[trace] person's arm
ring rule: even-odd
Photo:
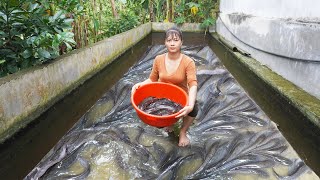
[[[188,103],[189,104],[187,105],[192,107],[192,111],[196,100],[197,92],[197,86],[192,86],[189,91]]]
[[[188,103],[184,108],[179,111],[180,114],[175,117],[177,118],[184,117],[188,115],[193,109],[195,104],[197,92],[197,86],[191,86],[189,90]]]
[[[186,58],[190,59],[188,64],[186,68],[187,83],[189,88],[188,93],[188,104],[184,108],[179,111],[181,113],[176,117],[178,118],[183,117],[187,115],[193,110],[196,99],[197,93],[197,84],[196,71],[196,67],[194,62],[190,57],[186,56]]]
[[[140,87],[145,84],[147,84],[153,82],[150,78],[146,79],[145,81],[137,83],[132,87],[132,89],[131,93],[133,93]]]
[[[142,82],[140,82],[136,84],[132,87],[132,89],[131,93],[135,92],[139,87],[145,84],[158,81],[159,76],[158,67],[158,62],[157,64],[158,60],[157,61],[158,57],[159,56],[157,56],[154,61],[151,73],[150,72],[149,78]]]

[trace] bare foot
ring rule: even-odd
[[[185,132],[180,132],[179,138],[179,142],[178,146],[184,147],[185,146],[189,145],[190,143],[190,141],[188,137],[187,137]]]
[[[164,129],[165,131],[170,133],[173,132],[173,126],[167,126],[169,127],[164,127]]]

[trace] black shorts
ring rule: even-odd
[[[195,102],[193,110],[187,115],[191,117],[196,117],[198,113],[198,107],[197,102]]]

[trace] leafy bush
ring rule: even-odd
[[[175,1],[171,0],[125,0],[115,1],[115,8],[118,12],[119,18],[113,16],[110,0],[44,0],[38,1],[32,0],[5,0],[0,2],[0,77],[19,71],[21,69],[49,61],[74,48],[80,48],[103,39],[129,30],[147,21],[154,20],[158,22],[172,20],[179,25],[187,22],[201,23],[201,27],[206,29],[215,23],[215,14],[218,10],[219,0],[204,0],[200,1],[184,0]]]
[[[176,10],[177,18],[175,18],[174,22],[178,24],[182,24],[187,22],[190,23],[194,23],[199,22],[201,23],[201,27],[207,29],[207,28],[215,23],[215,16],[214,12],[216,7],[219,2],[220,1],[205,0],[196,2],[192,1],[185,0],[181,0],[176,6]]]
[[[12,73],[19,71],[20,69],[28,67],[48,61],[57,57],[64,52],[72,49],[72,45],[75,43],[73,39],[73,33],[68,31],[71,27],[72,19],[68,19],[62,11],[57,11],[54,15],[50,8],[42,4],[29,0],[11,0],[0,3],[0,26],[3,27],[0,31],[0,77]]]
[[[136,15],[134,11],[129,9],[125,9],[119,13],[119,19],[116,19],[112,17],[107,19],[106,21],[106,25],[103,30],[103,32],[101,35],[101,36],[106,37],[110,37],[117,34],[127,31],[136,27],[140,24],[139,17],[140,16]]]

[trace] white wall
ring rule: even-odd
[[[220,13],[216,25],[216,29],[217,33],[238,47],[250,53],[252,57],[268,67],[272,70],[293,83],[310,94],[320,99],[320,0],[220,0]]]
[[[227,14],[238,12],[246,14],[249,14],[262,17],[279,18],[312,18],[310,19],[316,18],[320,21],[320,0],[220,0],[220,11]]]

